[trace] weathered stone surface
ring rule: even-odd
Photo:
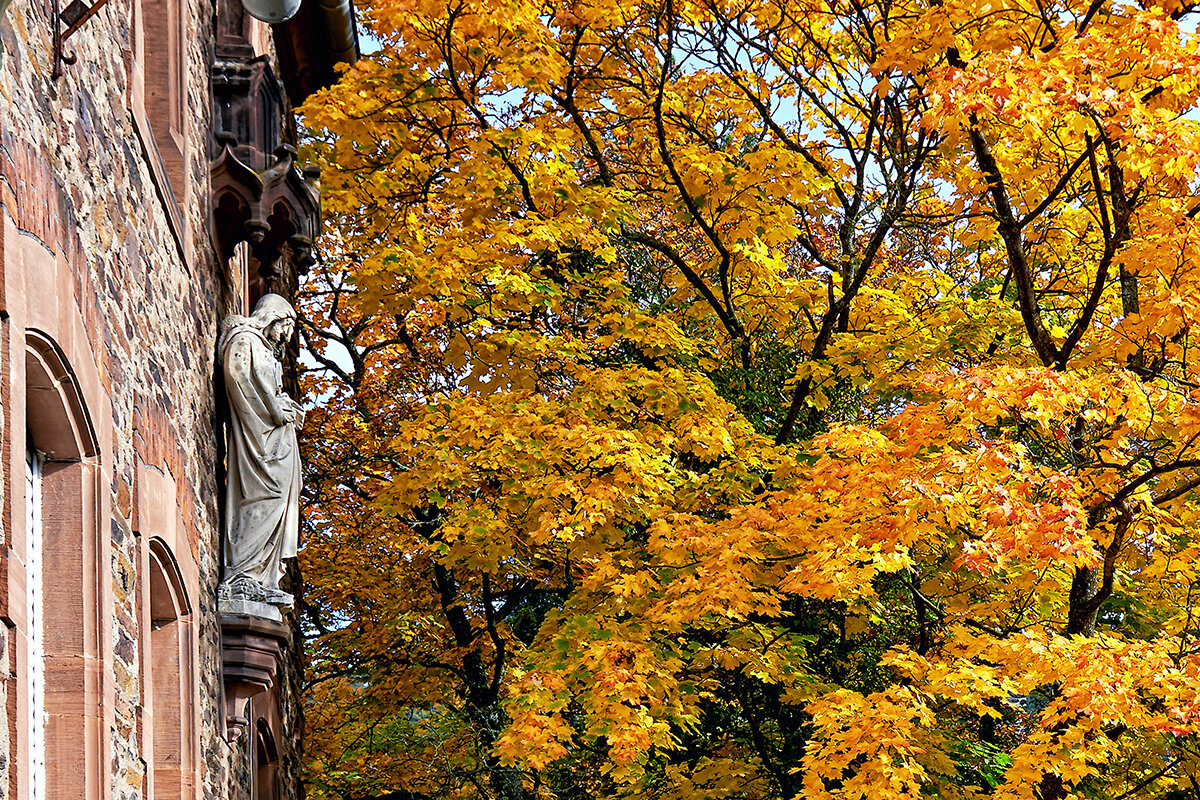
[[[296,312],[282,296],[268,293],[258,300],[252,316],[232,315],[224,319],[218,347],[230,410],[227,465],[226,514],[223,597],[261,601],[291,607],[294,598],[278,588],[284,572],[284,560],[297,555],[301,477],[297,431],[304,420],[304,409],[284,392],[281,359],[294,331]]]
[[[109,496],[101,502],[107,562],[96,567],[112,607],[100,608],[103,662],[95,674],[105,685],[102,745],[108,761],[98,766],[107,797],[135,800],[146,797],[153,727],[150,638],[156,624],[150,606],[149,541],[160,540],[172,548],[185,584],[195,659],[191,676],[197,689],[194,797],[213,800],[250,798],[247,739],[230,742],[224,736],[221,624],[216,592],[221,577],[219,487],[224,450],[218,436],[224,413],[215,384],[218,322],[228,314],[245,312],[245,265],[237,260],[221,264],[209,236],[212,105],[210,67],[214,60],[214,0],[179,0],[182,98],[178,139],[183,160],[173,182],[158,149],[166,122],[147,111],[149,129],[135,114],[135,75],[165,69],[166,63],[137,63],[137,19],[154,20],[169,4],[147,0],[112,0],[67,43],[77,60],[52,81],[51,3],[46,0],[17,0],[0,19],[0,304],[0,372],[10,373],[24,348],[24,309],[55,300],[34,296],[26,281],[27,258],[37,257],[52,266],[64,329],[78,323],[81,340],[72,352],[91,353],[102,403],[87,408],[108,447],[99,459]],[[0,681],[0,708],[8,709],[9,724],[0,724],[0,800],[14,796],[23,762],[13,738],[17,680]],[[296,687],[294,648],[284,641],[279,655],[283,730],[277,742],[284,771],[295,768],[296,703],[287,693]],[[0,460],[0,553],[14,528],[12,459],[6,449]],[[14,419],[10,382],[0,384],[0,432],[23,435],[24,418]],[[10,629],[0,624],[0,655],[12,666]],[[0,579],[0,618],[8,612],[8,584]],[[294,797],[295,781],[283,781],[288,797]],[[13,567],[2,559],[0,577]]]

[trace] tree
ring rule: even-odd
[[[1165,797],[1200,791],[1200,661],[1194,615],[1200,476],[1200,397],[1189,327],[1200,309],[1197,103],[1200,55],[1179,3],[784,0],[535,3],[524,0],[373,1],[363,11],[382,48],[305,106],[337,236],[306,290],[306,343],[319,363],[308,384],[322,404],[308,430],[311,495],[306,614],[311,623],[310,782],[314,797],[479,798]]]

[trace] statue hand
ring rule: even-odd
[[[279,403],[277,407],[272,413],[273,421],[277,427],[282,427],[286,425],[294,423],[296,416],[296,409],[293,403],[287,398],[283,398],[284,401]]]
[[[288,421],[294,424],[297,430],[302,429],[306,418],[306,413],[301,405],[289,397],[287,399],[288,413],[289,411]]]
[[[294,424],[298,430],[303,426],[306,414],[303,408],[296,402],[286,395],[279,395],[279,404],[277,412],[278,416],[274,420],[277,426],[282,426],[290,424]]]

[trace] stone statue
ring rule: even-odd
[[[218,349],[223,368],[230,411],[226,506],[227,532],[224,549],[225,580],[220,593],[223,605],[267,604],[267,616],[279,615],[271,606],[292,606],[293,596],[278,589],[283,572],[282,560],[297,555],[301,473],[296,430],[303,424],[304,410],[283,391],[281,360],[294,331],[296,312],[280,295],[268,294],[260,299],[250,317],[232,315],[223,320]]]

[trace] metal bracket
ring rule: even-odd
[[[72,0],[66,8],[58,10],[56,0],[55,5],[53,40],[54,55],[51,76],[56,81],[62,74],[62,64],[71,65],[76,62],[76,55],[72,52],[68,53],[64,51],[64,45],[67,39],[78,30],[108,2],[108,0],[97,0],[89,6],[84,0]]]
[[[4,14],[11,2],[11,0],[0,0],[0,23],[3,23]],[[0,54],[2,54],[4,47],[2,38],[0,38]]]

